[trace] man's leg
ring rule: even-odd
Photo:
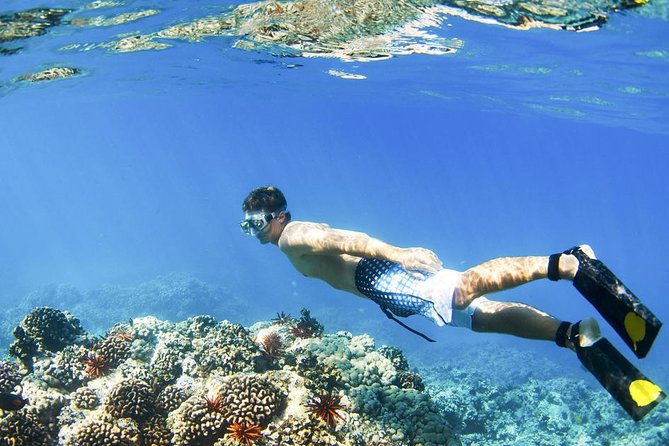
[[[558,335],[560,322],[546,313],[524,304],[508,302],[497,302],[483,299],[476,302],[476,308],[472,316],[472,330],[479,332],[488,332],[503,333],[531,339],[555,340],[560,335],[565,346],[575,350],[580,361],[635,421],[642,419],[667,396],[662,389],[649,379],[613,347],[609,341],[601,336],[598,325],[594,319],[586,319],[575,324],[568,324],[567,330]]]
[[[492,259],[469,269],[463,273],[454,294],[454,308],[459,309],[464,309],[475,299],[480,296],[508,289],[536,280],[548,278],[548,256],[533,256],[531,257],[509,257]],[[564,255],[560,258],[559,267],[559,274],[561,279],[573,280],[579,265],[577,258],[572,255]]]
[[[477,304],[476,309],[472,317],[472,330],[480,332],[503,333],[525,338],[554,341],[561,321],[533,307],[521,303],[486,300]]]
[[[616,331],[639,359],[645,357],[651,348],[663,323],[601,262],[596,259],[591,248],[585,244],[550,257],[510,257],[493,259],[469,269],[462,274],[453,294],[453,307],[458,310],[466,308],[477,298],[483,295],[512,288],[534,280],[545,278],[570,280],[578,290],[599,312]]]

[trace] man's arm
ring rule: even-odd
[[[346,254],[358,257],[368,257],[387,260],[399,263],[408,270],[421,270],[431,272],[435,272],[442,268],[441,263],[437,257],[432,251],[422,248],[399,248],[372,237],[365,233],[331,228],[327,225],[323,224],[304,222],[295,222],[285,229],[278,244],[282,250],[294,255],[337,255]]]

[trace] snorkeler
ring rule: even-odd
[[[521,303],[488,300],[484,295],[508,289],[539,279],[570,280],[616,330],[640,359],[647,354],[662,324],[617,278],[601,261],[595,259],[593,250],[585,244],[548,257],[512,257],[492,259],[462,272],[445,269],[435,253],[425,248],[400,248],[371,237],[365,233],[331,228],[327,224],[291,220],[285,197],[277,187],[267,186],[253,189],[243,202],[244,219],[241,223],[242,230],[265,244],[276,244],[299,272],[306,276],[321,279],[335,288],[373,300],[389,318],[428,340],[433,341],[395,318],[418,314],[423,315],[440,326],[447,325],[462,327],[478,332],[503,333],[525,338],[555,341],[559,346],[573,349],[583,364],[635,420],[639,420],[654,408],[666,395],[660,388],[641,373],[601,335],[596,321],[590,318],[575,323],[563,322],[531,306]]]

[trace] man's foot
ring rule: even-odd
[[[579,260],[572,254],[563,253],[556,256],[559,256],[553,261],[557,261],[557,271],[560,279],[573,281],[579,267]],[[594,251],[589,245],[585,244],[581,245],[574,249],[580,249],[589,259],[596,259]]]
[[[579,326],[579,332],[577,340],[579,347],[583,348],[592,346],[595,342],[602,338],[599,326],[594,318],[587,318],[580,321]],[[570,339],[573,342],[571,335],[571,331],[569,334]]]
[[[582,348],[588,347],[592,345],[602,337],[599,326],[595,319],[591,318],[586,318],[576,324],[572,324],[567,322],[563,322],[564,327],[559,328],[556,334],[556,340],[557,345],[571,349],[572,351],[576,351],[577,347]]]

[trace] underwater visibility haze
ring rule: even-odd
[[[5,359],[0,362],[0,444],[27,445],[165,444],[187,445],[440,445],[669,444],[669,409],[666,401],[635,423],[570,351],[552,343],[436,326],[418,315],[402,320],[438,342],[428,343],[386,318],[377,305],[300,275],[274,245],[262,245],[239,230],[242,200],[255,187],[273,184],[285,193],[293,219],[328,223],[333,227],[364,232],[396,246],[431,248],[448,268],[462,271],[494,257],[552,254],[586,242],[662,322],[669,317],[665,296],[669,179],[669,5],[668,1],[416,0],[173,1],[115,0],[49,2],[6,0],[0,8],[0,346]],[[638,359],[594,307],[569,283],[542,280],[494,295],[494,299],[527,303],[567,321],[595,317],[612,345],[662,389],[669,387],[669,341],[661,330],[648,356]]]

